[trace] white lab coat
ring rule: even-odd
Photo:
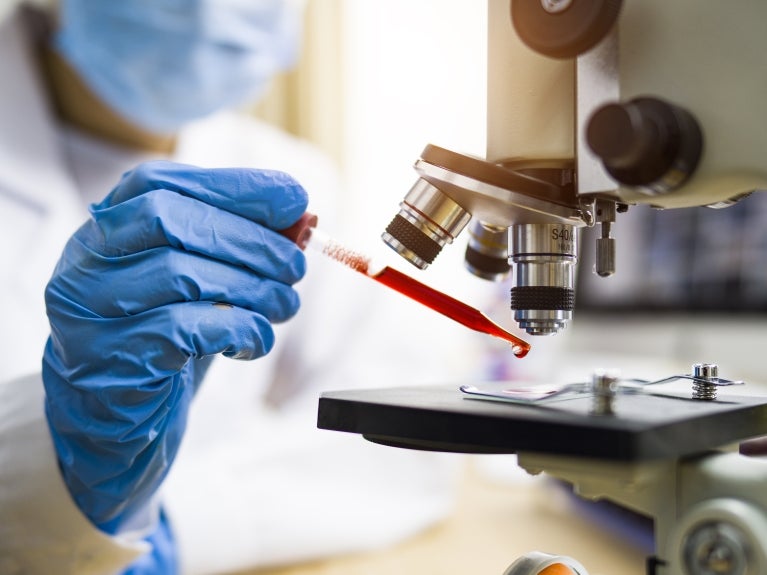
[[[450,509],[457,457],[386,448],[365,442],[358,436],[315,429],[317,398],[321,390],[438,381],[455,376],[462,343],[459,335],[429,346],[427,337],[446,325],[433,314],[323,257],[310,252],[308,276],[301,282],[302,308],[295,320],[277,327],[277,344],[268,356],[252,362],[217,359],[193,406],[185,440],[161,495],[177,535],[184,573],[210,573],[285,563],[386,545],[420,530],[443,517]],[[0,24],[0,205],[0,313],[0,573],[96,575],[117,572],[147,547],[139,538],[152,521],[118,537],[108,537],[93,527],[74,505],[59,474],[42,407],[41,355],[48,328],[44,313],[43,288],[67,238],[86,217],[85,204],[106,194],[120,175],[144,157],[108,147],[57,125],[49,110],[20,23],[14,18]],[[321,226],[332,233],[337,181],[332,166],[310,146],[253,120],[222,113],[188,128],[181,136],[174,160],[204,166],[250,166],[284,170],[294,175],[310,191],[310,209],[320,215]],[[390,327],[408,325],[397,334]]]

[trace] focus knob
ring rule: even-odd
[[[599,108],[588,121],[586,139],[593,152],[601,159],[606,170],[616,181],[624,185],[642,187],[654,194],[662,194],[679,187],[693,172],[697,166],[702,152],[702,134],[696,119],[686,110],[657,98],[643,97],[624,103],[612,103]]]
[[[527,46],[539,53],[554,58],[573,58],[589,50],[606,37],[616,22],[623,0],[511,0],[511,18],[516,33]]]

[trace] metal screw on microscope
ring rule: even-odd
[[[716,399],[717,394],[718,368],[718,364],[708,363],[699,363],[693,365],[693,387],[692,398],[701,400],[712,401]]]
[[[604,370],[597,370],[593,375],[592,382],[593,403],[591,413],[594,415],[611,415],[614,413],[613,409],[614,399],[617,393],[618,383],[618,377],[616,373]]]
[[[612,225],[616,221],[617,207],[615,201],[604,200],[600,199],[595,202],[596,212],[596,216],[595,221],[601,225],[601,237],[596,239],[596,255],[594,271],[599,277],[609,277],[615,273],[616,263],[616,244],[615,239],[611,237]]]

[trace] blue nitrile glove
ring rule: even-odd
[[[42,360],[47,416],[64,479],[81,510],[99,527],[112,534],[148,503],[168,471],[183,435],[189,404],[212,356],[218,354],[241,359],[255,359],[269,352],[275,339],[271,323],[289,319],[299,308],[299,298],[291,285],[303,277],[306,265],[304,255],[295,244],[275,231],[291,226],[307,208],[306,193],[296,181],[284,173],[246,169],[204,169],[167,162],[149,162],[128,173],[104,201],[91,207],[92,218],[71,237],[44,293],[52,331]]]

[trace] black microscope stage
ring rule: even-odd
[[[532,405],[477,399],[462,392],[456,384],[336,391],[323,393],[319,400],[318,428],[360,434],[370,441],[387,445],[420,450],[471,453],[505,453],[528,452],[622,461],[638,461],[686,456],[735,443],[748,438],[767,434],[767,397],[724,396],[714,401],[694,400],[689,397],[645,394],[618,395],[614,401],[613,415],[592,415],[593,397],[585,396]]]

